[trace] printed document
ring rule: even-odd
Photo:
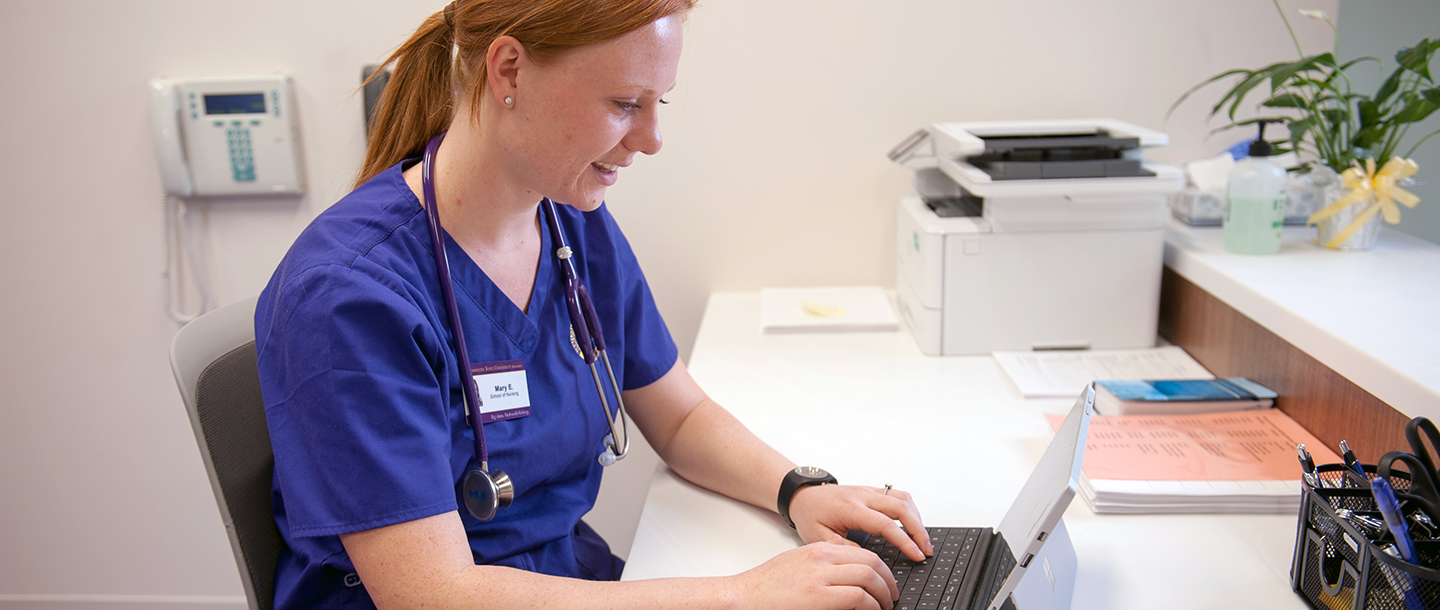
[[[1293,513],[1299,505],[1301,468],[1296,455],[1296,444],[1305,444],[1317,463],[1337,463],[1341,459],[1280,410],[1185,415],[1141,415],[1091,418],[1084,460],[1081,495],[1095,513]],[[1064,420],[1060,415],[1047,415],[1053,430]]]
[[[1124,350],[1014,352],[995,352],[993,356],[1017,387],[1025,398],[1055,397],[1068,398],[1075,396],[1084,386],[1094,380],[1113,379],[1211,379],[1215,377],[1177,345],[1156,348]]]

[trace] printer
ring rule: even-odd
[[[1112,119],[933,124],[916,132],[889,152],[892,160],[914,171],[915,192],[901,197],[897,215],[897,298],[899,310],[926,355],[962,355],[1009,351],[1153,347],[1156,339],[1167,195],[1184,185],[1180,169],[1145,160],[1144,149],[1167,144],[1168,135]]]

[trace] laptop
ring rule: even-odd
[[[894,610],[1068,610],[1077,566],[1074,551],[1061,518],[1078,489],[1088,424],[1095,407],[1093,383],[1083,391],[998,528],[927,528],[936,554],[922,563],[913,562],[882,538],[854,529],[846,537],[879,555],[891,569],[902,595]]]

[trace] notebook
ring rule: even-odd
[[[847,538],[876,553],[891,568],[902,595],[894,610],[998,610],[1002,608],[1028,610],[1068,610],[1077,560],[1060,518],[1079,489],[1084,448],[1095,397],[1093,385],[1087,385],[1012,505],[997,528],[927,528],[936,555],[919,564],[908,559],[882,537],[852,529]]]

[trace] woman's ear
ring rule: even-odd
[[[522,66],[526,64],[528,59],[524,47],[518,40],[510,36],[502,36],[493,41],[486,54],[486,85],[493,100],[503,108],[512,107],[517,96],[519,75]]]

